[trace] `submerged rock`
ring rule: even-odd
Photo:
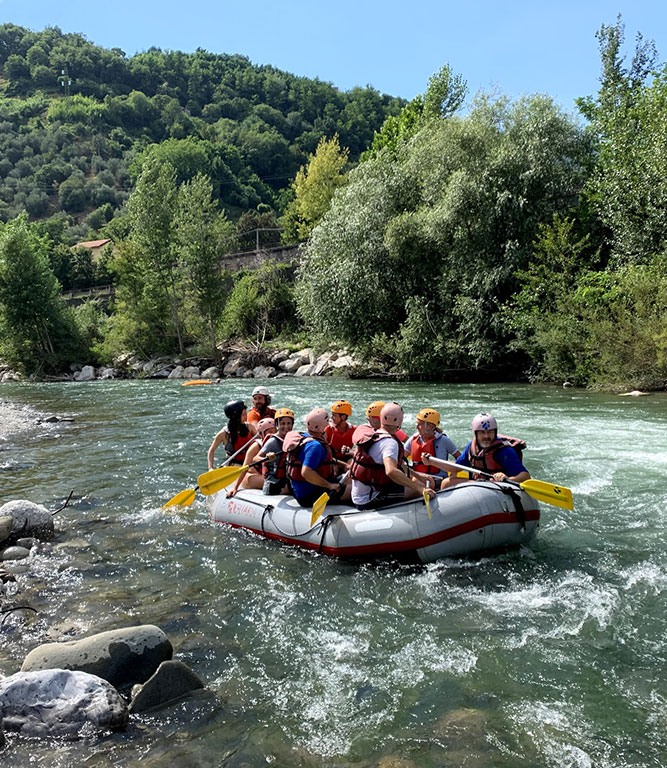
[[[14,500],[0,506],[0,517],[9,516],[13,519],[12,534],[16,536],[35,537],[42,539],[51,538],[54,534],[54,525],[51,513],[44,507],[27,500]]]
[[[0,552],[0,560],[4,561],[21,560],[29,556],[30,552],[27,548],[20,546],[12,546],[5,549]]]
[[[57,668],[83,671],[100,677],[117,687],[126,687],[136,683],[143,683],[151,677],[161,663],[171,659],[173,652],[171,644],[164,632],[152,624],[107,631],[78,640],[61,643],[50,643],[39,646],[29,653],[22,665],[22,672]]]
[[[205,686],[202,680],[186,665],[182,661],[172,660],[161,663],[154,675],[145,683],[141,686],[136,686],[129,709],[130,713],[143,712],[165,705],[181,698],[193,691],[203,689]]]
[[[63,736],[74,738],[82,735],[82,728],[87,725],[105,729],[116,729],[124,727],[128,720],[128,709],[120,694],[105,680],[84,672],[59,669],[16,673],[0,681],[0,710],[2,714],[4,728],[30,736],[42,737]]]

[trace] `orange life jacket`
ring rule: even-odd
[[[412,460],[413,469],[418,472],[435,475],[439,473],[439,469],[435,466],[422,463],[421,458],[424,453],[435,456],[435,436],[422,443],[419,442],[419,435],[417,434],[412,437],[410,447],[410,452]]]
[[[346,421],[346,431],[341,431],[336,427],[328,425],[325,430],[325,435],[333,451],[334,457],[346,461],[349,457],[340,450],[344,447],[353,448],[353,434],[355,429],[354,425],[350,424]]]

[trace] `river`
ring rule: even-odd
[[[540,534],[530,548],[476,558],[443,560],[424,567],[342,562],[210,524],[203,503],[170,514],[159,506],[181,489],[191,487],[206,464],[206,450],[221,421],[225,401],[249,394],[256,381],[225,381],[219,385],[181,388],[178,382],[96,382],[88,384],[7,384],[0,387],[0,399],[25,408],[32,418],[51,413],[75,418],[0,441],[0,501],[26,497],[55,509],[73,488],[74,502],[56,517],[58,537],[45,553],[31,558],[29,576],[21,577],[22,595],[39,613],[13,613],[0,630],[0,673],[17,672],[26,653],[40,643],[140,623],[156,623],[170,636],[176,654],[206,681],[208,692],[147,716],[133,718],[127,732],[57,743],[12,739],[0,763],[68,768],[72,766],[235,766],[314,766],[407,768],[411,766],[588,767],[665,766],[667,752],[667,396],[632,398],[525,385],[444,385],[354,381],[285,379],[270,382],[275,405],[292,407],[301,418],[311,406],[350,399],[356,424],[371,399],[396,399],[404,405],[408,431],[422,406],[439,408],[448,434],[463,448],[474,413],[484,409],[497,415],[501,431],[527,440],[525,460],[534,477],[572,487],[575,511],[543,505]]]

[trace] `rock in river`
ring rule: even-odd
[[[126,687],[136,683],[143,683],[150,678],[162,662],[171,659],[173,650],[170,642],[162,630],[153,625],[144,625],[103,632],[83,639],[61,643],[50,643],[39,646],[29,653],[22,665],[22,672],[58,668],[84,671],[102,678],[118,688]]]
[[[154,675],[134,693],[130,706],[130,713],[147,711],[179,699],[193,691],[204,688],[204,683],[190,668],[181,661],[171,660],[162,663]]]
[[[7,730],[18,731],[27,736],[57,736],[78,737],[86,724],[105,729],[116,729],[124,727],[128,720],[128,709],[120,694],[107,681],[83,672],[57,669],[32,672],[19,672],[0,681],[0,709],[3,727]]]
[[[27,500],[14,500],[0,506],[0,517],[11,516],[13,520],[13,535],[24,537],[37,537],[41,539],[47,539],[52,537],[54,533],[54,525],[51,513],[44,507]]]

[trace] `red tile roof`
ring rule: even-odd
[[[101,239],[103,240],[85,241],[76,243],[73,248],[79,247],[92,248],[98,248],[103,246],[111,242],[111,239]]]

